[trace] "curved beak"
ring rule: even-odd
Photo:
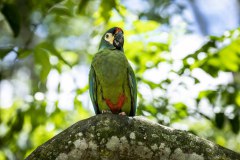
[[[114,36],[114,42],[113,43],[116,48],[124,47],[123,46],[124,42],[124,38],[123,33],[122,31],[117,31]]]

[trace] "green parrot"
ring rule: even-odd
[[[123,30],[117,27],[113,27],[106,32],[103,36],[100,44],[98,54],[97,52],[92,61],[89,76],[89,88],[91,100],[96,114],[102,114],[100,113],[110,112],[114,114],[126,115],[130,116],[134,116],[136,111],[137,89],[135,75],[124,53],[123,45],[124,41]]]

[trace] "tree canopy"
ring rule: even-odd
[[[182,4],[173,3],[169,0],[161,0],[139,1],[141,7],[135,9],[126,1],[114,0],[110,1],[98,0],[76,0],[52,1],[44,0],[40,2],[24,0],[6,0],[0,3],[0,75],[1,79],[0,86],[0,159],[23,159],[38,146],[75,122],[94,115],[88,91],[88,76],[89,68],[92,58],[97,51],[101,36],[108,29],[115,26],[121,27],[124,31],[125,41],[124,47],[125,53],[135,72],[138,84],[138,102],[137,115],[142,115],[161,124],[189,131],[199,136],[210,140],[230,149],[240,152],[240,69],[240,28],[224,31],[221,36],[211,35],[202,35],[200,42],[192,36],[197,34],[190,29],[191,23],[186,20],[184,15],[186,8]],[[185,42],[185,47],[178,47],[179,43],[184,42],[184,37],[190,37],[189,41]],[[196,42],[198,47],[189,50]]]

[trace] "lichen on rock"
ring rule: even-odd
[[[50,159],[63,160],[78,160],[82,159],[87,160],[104,159],[108,160],[127,159],[134,160],[138,159],[161,160],[219,160],[224,160],[239,159],[240,155],[239,154],[208,141],[195,136],[185,131],[175,130],[171,128],[163,126],[145,119],[136,117],[130,118],[126,116],[122,116],[110,114],[101,114],[103,115],[98,115],[86,120],[80,121],[70,127],[41,146],[36,149],[26,160]]]
[[[106,148],[112,151],[116,151],[118,148],[120,143],[120,139],[116,136],[112,136],[107,142],[106,144]]]

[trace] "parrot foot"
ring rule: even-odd
[[[120,112],[119,115],[125,116],[127,114],[124,112]]]
[[[102,114],[109,113],[113,113],[109,110],[102,110]]]

